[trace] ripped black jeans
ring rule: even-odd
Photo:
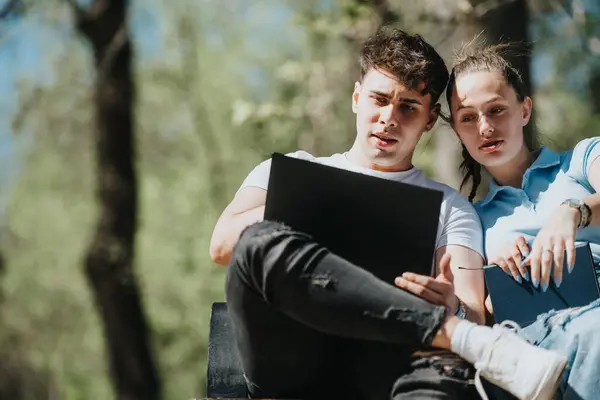
[[[430,348],[431,341],[443,322],[445,310],[380,280],[365,270],[332,253],[306,235],[274,222],[264,221],[245,228],[234,250],[227,275],[226,296],[249,392],[252,397],[319,399],[466,399],[474,395],[474,387],[467,382],[473,371],[467,363],[452,353]]]

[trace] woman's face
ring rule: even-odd
[[[474,160],[488,168],[504,165],[515,159],[526,150],[523,138],[523,128],[529,121],[531,113],[531,100],[527,96],[523,102],[519,102],[515,90],[506,80],[502,74],[495,72],[474,72],[464,74],[456,79],[451,98],[452,126]]]

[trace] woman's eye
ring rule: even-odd
[[[502,112],[504,109],[500,107],[495,107],[491,109],[491,113],[493,114],[497,114]]]
[[[461,120],[461,122],[471,122],[475,120],[475,117],[470,115],[466,115],[468,116],[463,116]]]

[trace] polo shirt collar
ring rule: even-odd
[[[525,175],[526,176],[534,170],[547,168],[560,165],[561,161],[560,155],[549,148],[545,146],[536,151],[537,155],[532,165],[526,170]],[[480,206],[484,206],[494,199],[498,193],[509,188],[508,186],[500,186],[493,179],[490,181],[488,194],[479,203]]]

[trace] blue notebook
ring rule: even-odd
[[[592,254],[588,243],[576,245],[576,260],[574,269],[570,275],[567,271],[566,260],[563,269],[563,281],[559,289],[557,288],[552,278],[546,292],[542,292],[541,287],[535,288],[532,283],[524,280],[520,284],[498,267],[485,269],[485,279],[492,303],[496,321],[511,320],[516,322],[522,327],[528,326],[536,320],[537,316],[553,309],[556,310],[587,305],[600,297],[600,292],[594,266]]]

